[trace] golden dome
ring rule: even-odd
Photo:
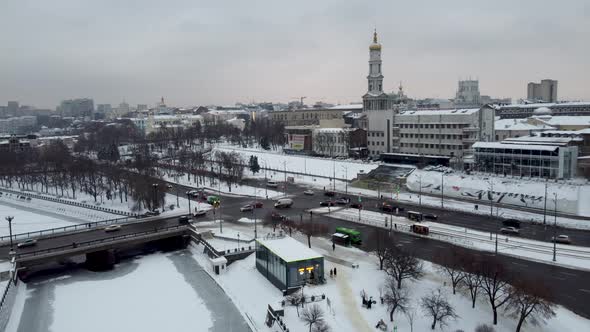
[[[377,33],[375,29],[373,37],[373,42],[370,46],[369,49],[371,50],[380,51],[381,49],[381,45],[379,42],[378,44]]]

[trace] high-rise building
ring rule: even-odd
[[[19,108],[19,104],[18,101],[8,101],[7,105],[6,114],[8,116],[16,116]]]
[[[57,110],[60,112],[63,117],[92,117],[94,112],[94,104],[93,99],[85,98],[79,98],[81,99],[63,100]]]
[[[97,113],[106,114],[108,114],[112,112],[112,109],[111,104],[97,104],[97,108],[96,109]]]
[[[476,107],[480,106],[480,101],[479,80],[460,80],[458,83],[458,89],[456,93],[455,104],[458,107]]]
[[[144,111],[148,110],[148,105],[146,104],[137,104],[137,109],[138,113],[140,111]]]
[[[527,86],[527,100],[534,102],[543,102],[552,103],[557,102],[557,90],[558,80],[545,79],[538,83],[530,82]]]

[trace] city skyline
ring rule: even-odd
[[[3,31],[14,31],[0,37],[8,52],[0,53],[0,100],[15,100],[42,108],[54,108],[63,99],[90,97],[97,103],[117,104],[124,100],[133,105],[140,103],[154,104],[164,95],[168,104],[180,106],[259,101],[288,102],[305,95],[307,104],[319,101],[334,103],[359,102],[366,91],[367,52],[375,26],[383,47],[384,91],[396,91],[401,80],[407,94],[414,98],[454,98],[458,79],[479,78],[481,94],[516,99],[526,97],[527,83],[547,78],[559,80],[559,100],[589,100],[586,73],[590,71],[590,63],[585,57],[590,46],[580,42],[590,27],[590,6],[582,1],[570,1],[568,8],[546,1],[526,1],[516,4],[505,1],[473,6],[470,2],[456,1],[453,5],[434,3],[380,3],[369,9],[364,2],[356,1],[343,6],[338,2],[283,4],[261,1],[257,5],[238,3],[226,8],[186,1],[169,6],[142,2],[142,7],[106,1],[100,3],[65,1],[29,4],[24,2],[2,4],[5,11],[11,13],[0,24]],[[25,27],[22,22],[37,22]]]

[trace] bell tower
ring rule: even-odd
[[[378,37],[375,29],[373,36],[373,43],[369,47],[370,52],[369,63],[369,73],[367,77],[368,83],[368,92],[377,93],[383,92],[383,78],[381,64],[382,66],[381,53],[381,45],[378,41]]]

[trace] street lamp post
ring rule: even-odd
[[[268,189],[267,182],[268,184],[267,175],[267,165],[265,160],[264,162],[265,178],[265,195],[267,200],[268,198]]]
[[[421,193],[422,187],[422,175],[420,175],[419,178],[419,205],[421,208],[421,201],[422,191]]]
[[[191,204],[190,195],[188,191],[186,192],[188,203],[188,208],[189,216],[190,216],[192,212],[191,209]]]
[[[254,188],[255,194],[255,198],[252,211],[253,216],[254,220],[254,226],[255,240],[257,237],[257,229],[256,216],[255,209],[256,211],[257,197],[257,188]]]
[[[154,183],[155,184],[152,184],[153,189],[154,187],[154,199],[153,208],[151,209],[156,210],[157,202],[157,198],[158,184]]]
[[[240,251],[240,235],[241,234],[237,233],[238,243],[238,251]]]
[[[347,171],[347,167],[348,166],[344,165],[342,166],[345,171],[345,193],[348,194],[347,190],[348,186]]]
[[[221,184],[221,162],[219,165],[219,170],[218,189],[218,199],[217,203],[219,212],[220,228],[220,233],[222,233],[222,213],[220,201],[219,202],[221,195],[220,196]]]
[[[333,181],[333,191],[337,190],[335,188],[335,160],[333,160],[333,179],[332,177]]]
[[[284,196],[286,196],[287,180],[286,163],[286,161],[283,162],[284,166],[284,187],[283,185],[284,192]]]
[[[547,195],[548,183],[548,179],[546,179],[545,186],[544,206],[543,223],[545,225],[546,225],[546,221],[547,203]]]
[[[14,218],[14,216],[8,216],[4,218],[8,221],[9,225],[9,229],[10,245],[10,252],[13,252],[13,241],[12,232],[12,228],[11,223],[12,225],[12,221]]]
[[[445,209],[444,208],[444,172],[445,171],[441,172],[441,208]]]
[[[177,208],[179,208],[179,191],[177,186],[176,188],[176,192],[177,204]]]
[[[556,259],[556,230],[557,224],[556,226],[557,214],[557,193],[554,193],[554,218],[553,237],[553,260],[555,263]]]

